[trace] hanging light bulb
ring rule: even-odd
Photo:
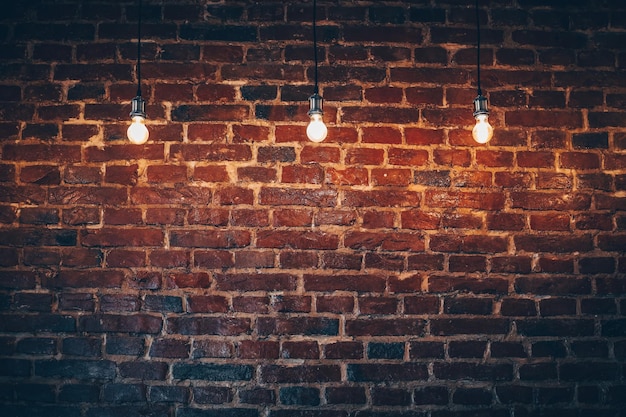
[[[146,103],[141,96],[141,62],[140,58],[141,54],[141,0],[138,0],[138,25],[137,62],[137,94],[131,101],[132,108],[130,115],[132,122],[127,131],[127,136],[131,143],[136,144],[143,144],[148,140],[149,132],[145,124],[145,120],[147,116],[145,111]]]
[[[310,110],[307,112],[310,118],[310,122],[307,127],[306,132],[307,136],[310,141],[318,143],[323,141],[327,136],[328,130],[323,121],[323,98],[319,95],[318,78],[318,56],[317,52],[316,15],[316,0],[313,0],[313,38],[314,60],[315,65],[314,70],[314,93],[309,98]]]
[[[472,131],[473,138],[477,143],[484,144],[490,141],[493,136],[493,129],[488,120],[488,115],[487,100],[484,96],[480,95],[474,100],[474,106],[475,110],[473,114],[476,120],[476,124]]]
[[[481,45],[480,38],[480,19],[478,5],[479,7],[478,0],[475,0],[475,7],[476,21],[477,43],[477,96],[474,100],[474,112],[473,114],[476,120],[476,124],[473,129],[472,132],[473,139],[480,144],[484,144],[490,141],[493,136],[493,129],[488,120],[489,110],[488,112],[487,99],[482,94],[480,78],[480,49]]]
[[[322,142],[326,137],[328,132],[327,128],[322,119],[323,112],[322,108],[323,98],[318,94],[316,93],[309,97],[310,109],[308,113],[310,117],[310,121],[306,131],[308,139],[314,142]]]
[[[141,96],[136,96],[132,101],[132,110],[130,114],[132,122],[127,131],[127,138],[134,144],[143,144],[148,140],[149,132],[145,124],[146,115],[145,110],[145,100],[143,100]]]

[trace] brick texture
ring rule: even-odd
[[[622,0],[541,2],[534,0],[481,2],[483,89],[489,100],[495,136],[487,146],[471,140],[473,100],[476,94],[474,2],[409,0],[371,1],[318,1],[319,77],[329,135],[320,145],[306,140],[308,100],[313,86],[312,1],[143,0],[142,92],[147,102],[149,142],[134,146],[125,139],[130,102],[135,93],[137,3],[132,1],[39,0],[7,3],[0,14],[0,414],[8,416],[123,417],[345,417],[588,416],[625,417],[626,363],[626,6]]]

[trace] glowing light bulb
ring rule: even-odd
[[[327,128],[322,119],[323,113],[322,107],[323,103],[323,99],[317,92],[317,86],[316,91],[309,99],[310,109],[308,113],[310,117],[310,122],[306,129],[307,137],[313,142],[322,142],[327,136],[328,132]]]
[[[313,142],[322,142],[327,136],[328,130],[322,119],[322,114],[311,114],[311,120],[307,127],[306,133],[308,138]]]
[[[134,144],[143,144],[147,141],[149,136],[149,132],[147,128],[144,124],[145,120],[142,116],[134,116],[132,119],[132,123],[127,130],[127,136],[130,141]]]
[[[476,117],[476,124],[472,130],[472,134],[473,138],[477,143],[484,144],[490,141],[493,136],[493,128],[489,123],[487,114],[478,114]]]

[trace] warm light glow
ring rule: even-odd
[[[476,124],[472,131],[472,135],[474,139],[477,143],[484,144],[490,141],[493,136],[493,130],[492,126],[488,123],[488,116],[485,114],[480,114],[476,116]]]
[[[147,141],[149,136],[149,132],[147,128],[144,123],[145,119],[140,116],[134,116],[132,119],[132,123],[129,127],[127,131],[127,136],[130,141],[134,144],[143,144]]]
[[[312,142],[322,142],[327,136],[328,130],[322,119],[322,114],[311,114],[311,120],[306,130],[307,136]]]

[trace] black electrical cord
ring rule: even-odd
[[[142,4],[142,0],[138,0],[138,16],[137,35],[138,39],[137,46],[137,81],[138,79],[137,94],[136,94],[139,98],[142,94],[141,93],[141,58],[140,60],[141,54],[141,26]]]
[[[481,46],[480,31],[480,23],[479,8],[478,10],[479,4],[479,0],[476,0],[475,3],[476,25],[477,39],[477,91],[479,96],[482,95],[480,69],[480,50]]]
[[[315,64],[314,73],[314,80],[315,84],[314,89],[314,94],[319,94],[318,81],[318,61],[317,38],[317,32],[316,27],[317,13],[316,0],[313,0],[313,35],[314,57]]]

